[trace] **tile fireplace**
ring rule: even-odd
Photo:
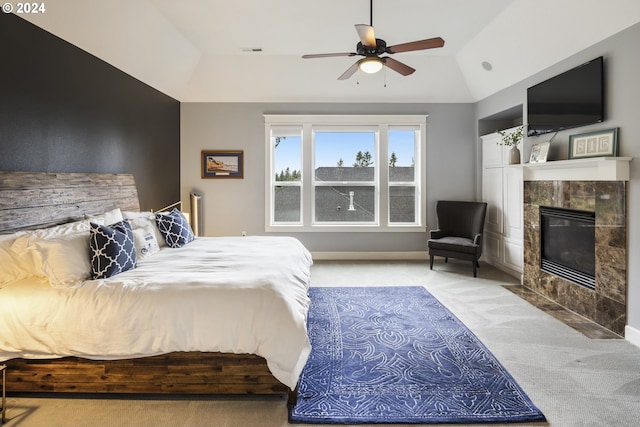
[[[541,165],[527,171],[528,166],[524,165],[524,262],[523,285],[534,291],[622,336],[626,325],[627,289],[627,188],[628,172],[599,175],[596,171],[571,173],[567,171],[576,167],[573,160],[552,162],[547,170]],[[541,232],[547,220],[544,214],[548,210],[569,213],[579,213],[586,217],[592,217],[591,234],[593,241],[593,249],[584,247],[590,244],[588,228],[583,222],[569,224],[570,219],[552,219],[553,234],[563,233],[562,244],[574,237],[584,240],[574,249],[567,245],[560,247],[557,241],[551,249],[553,261],[568,264],[569,270],[584,270],[578,279],[544,266],[543,257],[544,239]],[[598,168],[599,163],[611,158],[584,163],[585,167]],[[586,176],[597,177],[604,180],[584,180]],[[567,168],[560,168],[560,163],[566,164]],[[586,221],[583,217],[577,221]]]

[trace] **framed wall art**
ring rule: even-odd
[[[605,157],[607,156],[614,157],[618,156],[618,128],[591,132],[587,133],[571,135],[569,142],[569,148],[568,159],[592,157]]]
[[[550,142],[543,142],[541,143],[533,144],[531,148],[531,152],[530,156],[529,163],[543,163],[547,161],[548,152],[549,150]]]
[[[204,179],[232,178],[243,179],[243,151],[215,150],[202,150],[201,155],[201,167],[202,172],[201,177]]]

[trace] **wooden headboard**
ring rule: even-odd
[[[0,171],[0,235],[22,230],[50,226],[84,218],[85,215],[96,215],[117,208],[130,211],[139,211],[139,202],[134,177],[130,174],[63,173]]]

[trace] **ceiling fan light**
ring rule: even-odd
[[[371,74],[376,73],[381,70],[383,66],[383,61],[379,58],[368,58],[360,61],[359,66],[360,70],[366,73]]]

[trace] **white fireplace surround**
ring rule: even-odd
[[[529,163],[521,165],[523,169],[523,177],[524,181],[629,181],[630,173],[630,162],[633,157],[597,157],[595,158],[590,158],[554,161],[542,163]]]

